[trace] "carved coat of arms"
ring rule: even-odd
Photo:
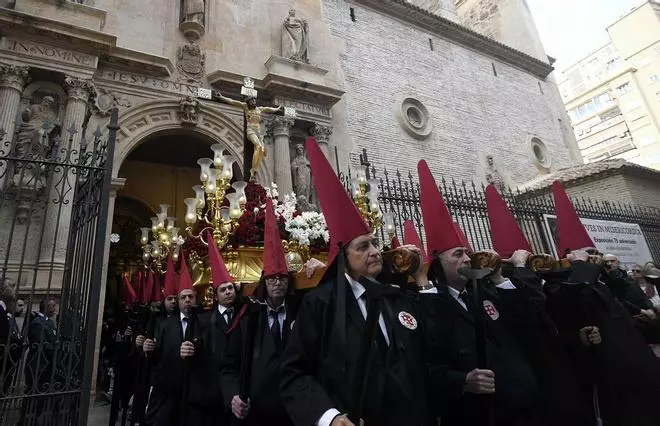
[[[199,45],[192,42],[178,48],[177,67],[179,71],[187,80],[196,81],[200,80],[204,76],[205,54],[202,53]]]

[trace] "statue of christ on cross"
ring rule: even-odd
[[[257,106],[256,101],[257,92],[254,88],[254,81],[246,76],[241,92],[245,96],[245,101],[240,101],[223,96],[219,91],[201,88],[198,89],[198,97],[203,99],[216,100],[242,109],[246,120],[246,137],[255,149],[252,158],[252,166],[250,172],[250,179],[254,180],[262,160],[267,154],[261,133],[262,113],[276,113],[281,111],[286,116],[295,118],[296,114],[295,109],[281,106],[277,107],[263,107]]]

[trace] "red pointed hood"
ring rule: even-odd
[[[126,272],[123,279],[124,289],[123,299],[127,307],[134,305],[137,299],[136,293],[129,280],[129,276]]]
[[[557,240],[558,238],[557,248],[559,257],[563,258],[566,252],[588,247],[596,248],[594,243],[581,222],[565,190],[559,181],[555,180],[552,185],[552,190],[554,199],[557,218]]]
[[[328,259],[328,265],[332,262],[338,252],[338,243],[346,245],[352,240],[360,235],[371,234],[371,230],[363,218],[318,145],[315,137],[308,137],[305,144],[311,167],[313,181],[330,235],[330,251]]]
[[[423,262],[426,263],[429,261],[428,257],[423,245],[420,237],[418,234],[414,224],[411,220],[405,220],[404,223],[404,244],[409,245],[413,245],[417,247],[421,250]]]
[[[503,258],[508,258],[517,250],[526,250],[532,253],[532,249],[530,245],[506,203],[493,185],[488,185],[486,189],[486,195],[487,211],[491,230],[492,242],[494,250]]]
[[[233,282],[233,280],[224,262],[224,261],[215,241],[210,232],[208,232],[208,250],[209,262],[212,274],[213,287],[216,288],[221,284],[228,282]]]
[[[435,181],[425,160],[421,160],[418,164],[418,170],[420,186],[420,198],[423,220],[427,243],[427,255],[431,256],[435,253],[439,254],[456,247],[464,247],[465,243],[454,226],[451,216]]]
[[[181,251],[180,258],[181,258],[180,263],[179,277],[178,288],[178,292],[184,289],[194,289],[193,285],[193,281],[189,271],[184,251]]]
[[[395,249],[401,246],[401,245],[397,236],[395,235],[392,239],[391,244],[391,248],[394,249]]]
[[[474,251],[466,235],[460,226],[457,222],[453,222],[453,225],[456,232],[459,236],[462,243],[462,246],[466,248],[468,252],[472,252]]]
[[[164,295],[165,297],[179,294],[178,293],[176,274],[172,257],[169,255],[167,262],[166,271],[164,283]]]
[[[288,274],[288,267],[286,261],[276,216],[274,212],[271,199],[266,199],[265,218],[264,241],[263,276],[284,275]]]

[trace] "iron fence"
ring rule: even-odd
[[[367,153],[365,149],[354,162],[367,166],[368,179],[378,180],[380,205],[383,212],[392,212],[395,218],[395,234],[403,242],[403,222],[408,219],[413,222],[421,238],[425,242],[419,198],[419,185],[417,176],[410,171],[403,173],[399,170],[391,171],[384,168],[380,172],[369,162]],[[452,217],[463,229],[474,250],[492,249],[490,229],[485,198],[485,186],[459,181],[439,175],[436,179]],[[554,253],[556,246],[553,217],[555,213],[554,203],[550,193],[526,192],[510,188],[500,188],[503,197],[516,218],[522,230],[536,253]],[[649,248],[652,258],[656,262],[660,262],[660,209],[632,204],[580,197],[571,197],[578,215],[582,218],[638,224]],[[339,176],[348,191],[352,177],[350,169],[345,173],[340,171]],[[380,237],[384,240],[386,236],[381,228]]]
[[[75,125],[65,130],[50,123],[18,122],[13,136],[0,133],[0,302],[0,388],[0,425],[84,425],[87,421],[91,386],[96,329],[102,278],[102,262],[105,244],[111,173],[117,127],[117,109],[112,112],[107,138],[102,137],[100,128],[88,137],[84,124],[80,131]]]

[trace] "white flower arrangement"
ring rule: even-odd
[[[296,241],[303,246],[310,246],[311,243],[322,238],[324,242],[329,243],[329,234],[323,214],[315,212],[304,212],[295,217],[297,198],[294,192],[285,194],[282,201],[279,200],[279,196],[276,183],[271,183],[270,187],[265,189],[267,196],[272,199],[273,206],[276,217],[280,217],[284,219],[285,223],[285,230],[290,233],[290,238]]]

